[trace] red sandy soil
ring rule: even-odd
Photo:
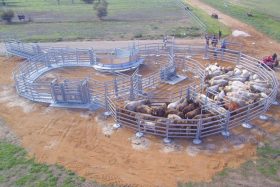
[[[251,130],[246,130],[240,127],[231,131],[232,137],[227,140],[220,135],[210,137],[203,140],[203,144],[195,147],[190,140],[177,140],[172,144],[167,146],[162,143],[162,139],[152,136],[145,136],[139,143],[134,137],[134,132],[124,128],[116,131],[112,129],[113,119],[103,120],[102,111],[93,112],[78,110],[72,110],[52,108],[38,103],[34,103],[18,96],[15,91],[12,75],[13,70],[21,61],[21,59],[0,57],[0,115],[17,135],[28,152],[40,162],[52,164],[59,163],[85,177],[101,183],[135,186],[176,186],[177,182],[200,181],[210,181],[213,175],[227,167],[238,167],[247,160],[256,158],[256,145],[263,140],[266,133],[280,132],[278,121],[280,116],[277,112],[279,108],[273,106],[269,113],[274,119],[267,122],[255,120],[256,128]],[[235,20],[217,11],[223,23],[229,24],[234,29],[238,29],[249,33],[252,37],[242,38],[232,38],[232,40],[238,41],[244,44],[244,48],[249,54],[259,56],[271,54],[276,49],[280,50],[280,45],[259,33],[249,26]],[[201,7],[210,13],[214,10],[196,0],[191,0],[192,5]],[[253,41],[257,44],[252,45]]]

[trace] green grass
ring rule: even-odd
[[[108,15],[103,22],[98,20],[93,5],[83,3],[79,0],[75,0],[75,4],[71,4],[71,0],[61,0],[61,4],[58,6],[55,0],[6,0],[8,6],[2,7],[2,9],[12,9],[18,14],[23,14],[30,18],[31,22],[19,23],[16,17],[13,24],[8,24],[0,23],[0,35],[2,39],[7,35],[14,35],[26,41],[53,41],[70,40],[91,39],[110,40],[143,39],[161,39],[164,34],[175,35],[180,35],[180,37],[190,37],[197,36],[199,32],[198,27],[189,20],[185,15],[183,10],[175,4],[173,0],[108,0],[109,5],[108,10]],[[185,36],[180,34],[185,32]],[[184,32],[180,31],[184,28]]]
[[[243,6],[247,8],[249,10],[253,10],[269,15],[275,19],[278,20],[280,20],[279,1],[277,0],[264,0],[266,1],[260,0],[245,0],[247,1],[241,0],[235,0],[235,5],[236,4],[238,3],[238,4]],[[230,3],[234,3],[233,1],[230,1]]]
[[[201,0],[204,2],[216,8],[224,13],[229,15],[242,21],[254,27],[258,30],[275,39],[280,41],[280,14],[279,12],[280,8],[280,4],[278,0],[269,0],[267,1],[259,0],[237,1],[237,3],[230,3],[233,1],[225,0]],[[255,16],[251,17],[247,16],[247,12],[250,12]],[[226,7],[224,2],[226,2]]]
[[[0,186],[47,187],[53,187],[57,186],[68,187],[74,187],[81,186],[84,184],[97,187],[101,187],[105,186],[89,181],[87,181],[83,178],[76,175],[73,171],[67,170],[62,166],[58,165],[53,165],[39,164],[33,159],[27,157],[27,152],[21,147],[4,142],[0,142]],[[178,183],[178,187],[213,186],[239,186],[243,184],[253,184],[257,181],[260,186],[277,186],[280,182],[280,151],[279,146],[274,147],[267,145],[257,149],[257,153],[258,159],[254,161],[249,161],[245,163],[238,169],[231,169],[227,168],[216,175],[211,183],[196,183],[192,182],[184,183]]]
[[[280,149],[273,149],[273,148],[269,146],[266,146],[258,150],[258,154],[260,155],[260,158],[257,163],[257,168],[259,172],[268,177],[277,177],[277,174],[280,169]],[[279,181],[280,181],[280,180],[278,177]]]
[[[212,182],[208,183],[196,183],[192,182],[186,183],[179,183],[178,186],[181,187],[193,186],[194,187],[206,187],[227,186],[232,187],[236,186],[251,185],[258,183],[259,186],[279,186],[280,182],[280,150],[278,146],[274,148],[266,144],[265,146],[257,149],[257,153],[258,159],[254,161],[248,161],[242,164],[240,168],[234,169],[226,168],[215,176],[214,177]],[[276,140],[280,140],[279,138]]]
[[[62,166],[41,164],[35,162],[35,160],[27,157],[27,152],[23,148],[4,142],[0,142],[0,186],[14,186],[29,187],[33,186],[38,187],[57,187],[55,186],[71,187],[82,186],[85,182],[92,186],[100,187],[103,186],[94,182],[88,181],[81,177],[77,176],[73,171],[65,170]]]
[[[231,32],[230,28],[221,23],[217,20],[212,18],[206,13],[200,9],[196,8],[192,8],[195,14],[200,18],[202,22],[206,24],[207,28],[207,32],[210,33],[218,34],[218,31],[221,30],[223,36],[226,36],[231,34]]]

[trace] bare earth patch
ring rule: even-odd
[[[98,182],[106,184],[129,185],[152,186],[175,186],[178,181],[188,182],[189,181],[210,181],[213,175],[227,167],[237,167],[246,160],[254,158],[256,154],[256,147],[259,140],[263,139],[264,135],[257,129],[249,131],[241,128],[234,129],[232,138],[226,140],[221,136],[215,136],[205,139],[203,144],[199,146],[194,146],[190,140],[178,140],[169,145],[163,145],[162,139],[152,136],[146,136],[140,139],[135,138],[134,133],[126,128],[115,130],[112,128],[113,122],[110,118],[105,120],[102,115],[102,111],[94,112],[79,110],[58,109],[30,102],[23,98],[17,96],[12,80],[0,79],[0,103],[0,113],[11,129],[19,136],[23,146],[28,150],[30,155],[34,155],[37,161],[51,164],[58,163],[76,172],[80,175],[89,179],[93,179]],[[5,58],[1,58],[0,68],[1,74],[7,76],[11,75],[13,67],[15,67],[14,59],[5,60]],[[268,125],[260,124],[262,128],[272,128]],[[255,141],[250,141],[248,137],[254,137]],[[245,139],[239,137],[245,135]],[[278,130],[275,126],[274,130]]]
[[[95,113],[85,111],[57,109],[42,105],[29,102],[21,97],[19,103],[25,102],[24,107],[20,105],[10,105],[11,99],[2,99],[13,96],[17,99],[11,76],[13,68],[19,63],[18,59],[13,59],[0,58],[0,94],[2,92],[0,110],[1,116],[15,133],[19,136],[23,146],[40,162],[53,163],[59,163],[85,177],[106,184],[110,184],[146,186],[176,186],[177,182],[200,181],[209,182],[214,175],[226,168],[236,168],[248,160],[256,160],[256,146],[262,146],[264,140],[270,140],[275,147],[279,146],[279,141],[275,135],[280,132],[279,122],[280,118],[279,107],[273,106],[267,114],[272,118],[265,122],[258,120],[254,120],[255,128],[247,130],[240,127],[232,130],[232,135],[229,139],[225,139],[219,135],[204,139],[203,145],[194,146],[190,140],[176,140],[176,144],[168,145],[163,145],[162,139],[152,136],[145,136],[144,141],[134,140],[134,132],[124,128],[114,131],[106,129],[113,123],[112,119],[102,120],[101,110]],[[248,37],[233,37],[228,39],[244,44],[243,48],[248,54],[258,57],[272,54],[280,45],[264,36],[245,24],[217,12],[222,17],[221,21],[236,30],[241,30],[252,35]],[[248,178],[241,173],[232,173],[227,181],[214,183],[214,186],[224,185],[230,183],[237,185],[254,185],[258,182],[263,182],[257,173],[253,173],[254,178],[249,178],[251,183],[247,182]],[[212,8],[199,2],[191,0],[192,5],[199,6],[210,13],[214,12]],[[9,88],[9,96],[5,96],[5,88]],[[32,110],[27,110],[23,108],[32,106]],[[140,147],[145,149],[135,150],[135,146]],[[279,78],[279,69],[276,74]]]

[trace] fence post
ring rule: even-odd
[[[105,108],[104,117],[107,118],[110,116],[111,116],[112,113],[110,112],[108,104],[108,86],[106,82],[105,85],[105,89],[104,100]]]
[[[247,116],[244,123],[242,123],[242,125],[244,128],[251,129],[253,127],[250,123],[249,121],[249,117],[251,112],[251,103],[250,105],[249,103],[248,108],[246,115]]]
[[[237,64],[240,64],[240,62],[242,54],[240,51],[239,54]]]
[[[188,86],[187,90],[187,94],[186,92],[187,98],[189,101],[190,99],[190,88]]]
[[[26,81],[25,76],[22,76],[23,83],[24,87],[24,93],[27,92],[28,93],[27,85]]]
[[[57,64],[59,63],[58,55],[57,54],[58,52],[54,50],[50,50],[52,51],[51,55],[52,54],[56,65]]]
[[[166,125],[166,135],[164,139],[163,140],[164,143],[167,144],[171,143],[171,139],[169,137],[169,129],[171,122],[170,120],[167,120]]]
[[[44,60],[46,68],[47,67],[51,67],[51,63],[50,65],[48,55],[50,54],[46,54],[45,56],[44,54]]]
[[[209,60],[209,55],[208,51],[209,47],[206,43],[205,47],[205,51],[203,59],[205,60]]]
[[[138,92],[139,94],[143,94],[142,81],[142,75],[138,75],[137,73],[136,77],[137,75],[137,84]]]
[[[191,58],[193,56],[190,44],[188,48],[189,58]]]
[[[118,84],[117,79],[115,76],[114,83],[114,87],[115,97],[118,97],[119,96],[118,89]]]
[[[83,80],[81,87],[82,87],[82,95],[83,99],[82,99],[85,104],[90,103],[90,96],[88,88],[88,78],[84,79],[86,80]]]
[[[96,63],[96,59],[95,54],[92,48],[91,50],[90,48],[89,53],[90,63],[91,65],[95,65]]]
[[[134,92],[134,81],[132,76],[130,79],[130,85],[131,83],[130,88],[130,94],[129,98],[130,100],[134,100],[135,99]]]
[[[67,100],[65,92],[65,85],[67,85],[67,80],[64,80],[64,82],[60,84],[61,91],[63,100],[63,102],[67,102]]]
[[[143,137],[144,134],[141,129],[141,124],[140,115],[138,114],[136,114],[135,118],[136,116],[136,118],[138,129],[137,134],[136,132],[136,137],[139,138]]]
[[[57,98],[55,90],[55,85],[57,81],[57,79],[54,79],[51,83],[51,93],[54,103],[58,102],[57,101]]]
[[[200,138],[201,134],[202,123],[202,119],[200,117],[198,124],[196,134],[195,139],[193,139],[193,143],[196,144],[200,144],[202,142]]]
[[[78,65],[79,63],[79,58],[78,49],[76,48],[75,52],[76,56],[76,61]]]
[[[229,129],[228,125],[229,126],[230,117],[230,113],[228,110],[225,116],[226,117],[224,126],[224,130],[221,132],[224,137],[229,137],[230,134]]]
[[[62,60],[63,66],[65,62],[64,53],[64,52],[62,48],[60,51],[62,59]]]
[[[108,104],[107,100],[108,92],[108,86],[106,82],[105,85],[105,89],[104,100],[105,104],[104,102],[105,106],[105,110],[108,111]]]
[[[32,50],[33,54],[30,55],[36,55],[37,53],[37,49],[35,45],[32,45]]]
[[[268,116],[266,115],[265,114],[268,108],[269,108],[269,104],[268,99],[267,97],[264,102],[264,107],[263,114],[260,115],[259,118],[260,119],[265,121],[268,120]]]
[[[23,43],[19,42],[17,43],[21,44],[21,48],[23,52],[25,48]]]
[[[37,54],[41,53],[41,49],[39,45],[36,45]]]
[[[186,72],[188,71],[188,64],[187,66],[189,59],[189,58],[185,56],[183,62],[183,70],[181,71]]]
[[[222,49],[221,60],[224,61],[224,53],[225,51],[222,47],[221,51]]]

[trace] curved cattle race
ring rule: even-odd
[[[169,142],[171,138],[191,138],[195,144],[199,144],[202,138],[216,134],[229,135],[231,129],[240,125],[250,128],[250,121],[264,114],[275,100],[277,92],[278,82],[273,70],[265,65],[260,64],[259,60],[237,51],[227,49],[209,48],[204,46],[178,45],[174,41],[162,43],[154,43],[143,45],[134,45],[126,49],[98,50],[88,49],[44,48],[34,44],[26,44],[13,40],[6,42],[6,49],[9,54],[18,56],[27,59],[14,70],[14,78],[18,95],[35,102],[49,103],[53,107],[80,108],[92,110],[103,108],[106,115],[111,115],[116,122],[115,127],[123,126],[135,130],[138,136],[145,134],[151,134],[163,137],[165,142]],[[55,79],[50,80],[43,80],[39,78],[48,72],[58,68],[68,68],[71,67],[88,67],[111,77],[107,80],[96,79],[95,75],[88,77],[76,77],[72,79],[59,80]],[[150,73],[140,73],[143,67],[149,67],[153,62],[159,66]],[[101,59],[110,56],[110,60],[105,61]]]

